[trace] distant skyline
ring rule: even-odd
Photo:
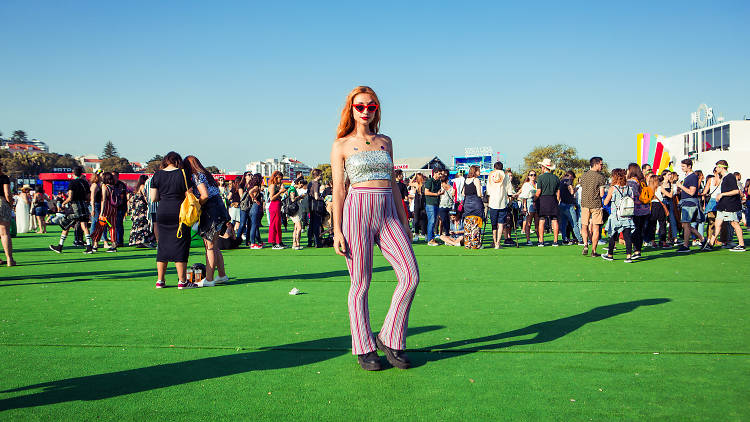
[[[327,161],[344,98],[355,85],[371,85],[381,98],[382,131],[393,138],[396,158],[436,155],[447,162],[466,147],[491,146],[514,169],[534,146],[561,143],[576,146],[581,156],[602,155],[611,166],[635,160],[636,133],[647,132],[668,136],[688,130],[690,113],[705,102],[728,121],[750,116],[749,2],[643,2],[605,4],[533,3],[533,7],[495,2],[470,2],[453,8],[440,3],[414,2],[344,3],[334,6],[304,2],[264,3],[118,2],[29,2],[8,0],[1,2],[0,131],[8,138],[15,129],[48,143],[53,151],[77,155],[100,154],[107,140],[113,142],[123,157],[141,162],[170,150],[197,155],[205,164],[242,172],[247,163],[287,154],[313,167]]]

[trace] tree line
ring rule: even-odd
[[[52,172],[57,168],[71,168],[82,164],[70,154],[64,154],[36,151],[12,152],[7,149],[0,149],[0,159],[5,173],[12,177],[30,176],[45,172]],[[116,147],[111,141],[107,141],[99,157],[101,159],[100,168],[103,171],[126,173],[133,173],[134,169],[130,161],[120,155]],[[16,129],[9,138],[5,139],[0,131],[0,144],[31,144],[25,131]],[[161,155],[155,155],[141,171],[147,173],[152,173],[157,170],[163,158]],[[214,174],[220,173],[219,167],[213,166],[206,166],[207,170]],[[86,171],[93,171],[93,168],[85,168]]]

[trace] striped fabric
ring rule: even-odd
[[[149,211],[149,215],[148,216],[150,220],[152,214],[156,214],[158,207],[158,202],[151,202],[150,192],[151,184],[153,178],[152,174],[145,183],[145,194],[147,199]]]
[[[345,201],[342,225],[343,233],[348,245],[346,260],[351,280],[348,302],[352,340],[352,351],[355,356],[377,350],[370,325],[368,305],[368,292],[372,276],[373,262],[373,248],[376,243],[385,257],[393,267],[398,281],[387,316],[378,337],[387,347],[404,351],[409,312],[419,280],[419,269],[408,236],[399,219],[392,194],[392,188],[374,188],[352,187]]]

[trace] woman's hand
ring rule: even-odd
[[[345,257],[348,252],[345,239],[342,233],[334,233],[333,247],[336,254],[340,255]]]

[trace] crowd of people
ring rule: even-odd
[[[483,184],[479,178],[479,166],[471,166],[466,177],[461,174],[449,181],[447,169],[434,168],[429,177],[417,172],[406,184],[397,170],[396,178],[406,199],[415,241],[424,238],[430,247],[442,244],[457,246],[466,245],[468,222],[477,217],[491,226],[493,247],[518,246],[513,236],[519,228],[525,236],[525,245],[533,246],[532,233],[536,234],[536,246],[543,247],[545,233],[552,234],[551,246],[580,244],[583,255],[600,256],[595,247],[601,242],[609,245],[603,259],[613,260],[612,251],[617,242],[626,246],[626,262],[630,263],[642,256],[644,245],[655,249],[677,246],[677,253],[689,252],[692,245],[708,250],[719,243],[733,251],[744,251],[741,227],[750,221],[746,201],[750,196],[750,179],[742,183],[740,174],[728,172],[728,164],[724,159],[717,162],[712,175],[705,176],[699,171],[693,172],[690,158],[679,163],[684,177],[681,181],[677,172],[668,169],[654,175],[650,165],[630,163],[625,169],[614,169],[608,179],[603,172],[602,157],[592,157],[589,170],[577,177],[573,171],[558,172],[562,177],[555,175],[555,165],[548,159],[539,162],[539,171],[533,170],[527,172],[520,188],[512,184],[512,172],[497,161]],[[482,230],[481,225],[472,224],[472,230]]]
[[[599,256],[594,245],[622,243],[626,249],[626,263],[641,257],[644,245],[653,248],[678,247],[677,252],[688,252],[691,246],[707,249],[719,244],[733,251],[742,251],[744,246],[740,228],[750,221],[746,200],[750,195],[750,179],[742,183],[740,174],[730,172],[722,159],[709,176],[693,171],[690,159],[682,163],[683,181],[675,171],[666,170],[654,175],[649,165],[630,164],[627,169],[614,169],[608,180],[603,173],[601,157],[593,157],[590,162],[591,168],[577,178],[573,171],[566,171],[560,179],[553,172],[556,168],[549,159],[539,163],[539,171],[529,170],[518,187],[512,184],[513,173],[499,162],[483,181],[478,166],[471,167],[465,177],[461,171],[452,180],[447,169],[436,167],[427,175],[418,172],[406,180],[401,170],[394,170],[394,177],[401,194],[415,242],[423,240],[430,246],[441,245],[483,247],[481,241],[470,242],[465,225],[485,233],[484,223],[491,227],[492,247],[527,245],[545,246],[544,233],[552,234],[551,246],[579,244],[584,255]],[[75,246],[85,247],[84,253],[95,253],[103,246],[107,253],[125,245],[124,219],[129,215],[132,223],[127,245],[140,248],[156,248],[159,228],[156,223],[158,203],[149,196],[153,178],[142,174],[133,190],[120,180],[117,172],[96,172],[88,179],[75,171],[68,190],[51,197],[40,187],[23,186],[15,195],[11,195],[8,175],[0,175],[3,191],[0,200],[5,217],[0,216],[0,232],[6,252],[5,265],[14,265],[9,225],[13,213],[17,233],[46,233],[48,224],[59,224],[63,229],[60,242],[50,247],[60,253],[71,228],[76,234]],[[288,231],[288,219],[293,223],[291,249],[303,250],[302,233],[307,230],[307,248],[332,246],[331,214],[332,186],[322,180],[322,172],[315,168],[307,179],[301,172],[286,186],[281,172],[275,172],[266,183],[261,175],[248,172],[233,180],[218,179],[196,166],[198,173],[188,171],[188,175],[203,174],[210,189],[211,209],[222,205],[228,214],[226,226],[216,242],[217,250],[241,247],[283,249],[287,247],[281,239],[282,228]],[[269,222],[267,242],[262,239],[260,232],[264,215]],[[632,198],[633,212],[618,210],[623,203],[630,204]],[[732,194],[727,176],[736,182],[738,193]],[[604,259],[613,259],[608,249]]]

